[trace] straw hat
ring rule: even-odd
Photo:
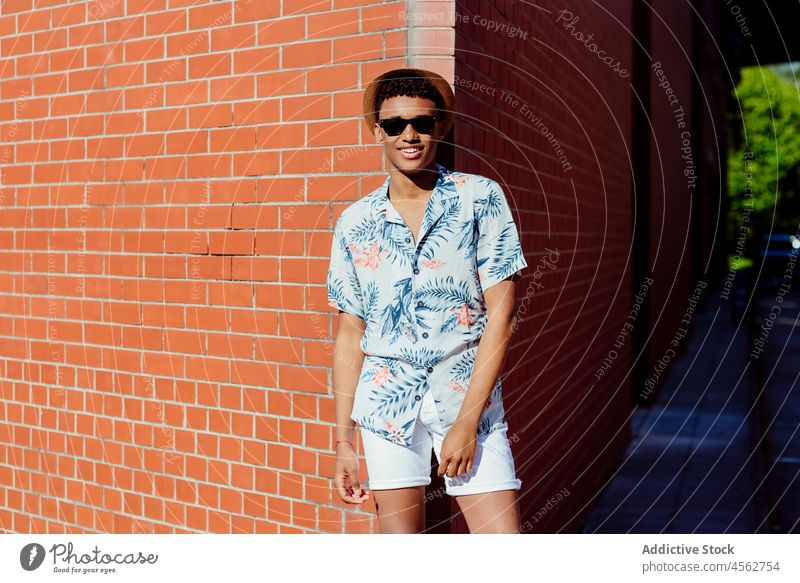
[[[441,112],[444,117],[442,128],[445,136],[454,123],[454,94],[448,82],[440,75],[429,70],[414,68],[398,68],[384,73],[372,80],[364,92],[363,103],[364,119],[371,132],[377,119],[376,98],[382,82],[388,78],[412,78],[419,77],[429,81],[442,97],[444,105]]]

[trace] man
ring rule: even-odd
[[[457,498],[471,532],[517,532],[519,523],[516,494],[520,486],[510,449],[498,377],[514,327],[515,281],[526,264],[508,203],[498,182],[478,175],[450,171],[435,160],[437,146],[452,126],[454,97],[447,80],[429,70],[401,68],[383,74],[371,82],[364,94],[364,118],[388,160],[389,176],[380,188],[346,208],[336,223],[328,279],[328,303],[340,311],[334,356],[333,379],[337,425],[335,485],[342,500],[359,505],[374,491],[381,533],[412,533],[424,530],[424,490],[430,479],[431,447],[439,460],[438,474],[445,477],[446,493]],[[353,443],[354,421],[359,422],[369,480],[364,489],[358,482],[358,459]]]

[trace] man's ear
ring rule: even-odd
[[[443,117],[437,118],[436,125],[437,139],[440,141],[444,139],[445,136],[444,127],[445,122]]]

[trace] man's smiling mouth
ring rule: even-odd
[[[416,159],[421,157],[421,153],[424,148],[423,146],[410,146],[412,147],[398,148],[402,156],[406,159]]]

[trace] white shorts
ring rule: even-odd
[[[363,428],[360,428],[365,455],[368,479],[362,486],[366,489],[379,490],[427,485],[431,483],[431,450],[432,446],[438,463],[444,434],[434,403],[432,391],[428,390],[422,399],[419,415],[416,421],[410,447],[388,441]],[[454,496],[512,489],[519,490],[522,482],[516,478],[514,462],[507,434],[507,424],[503,426],[487,435],[478,436],[475,456],[471,472],[461,477],[444,476],[446,493]]]

